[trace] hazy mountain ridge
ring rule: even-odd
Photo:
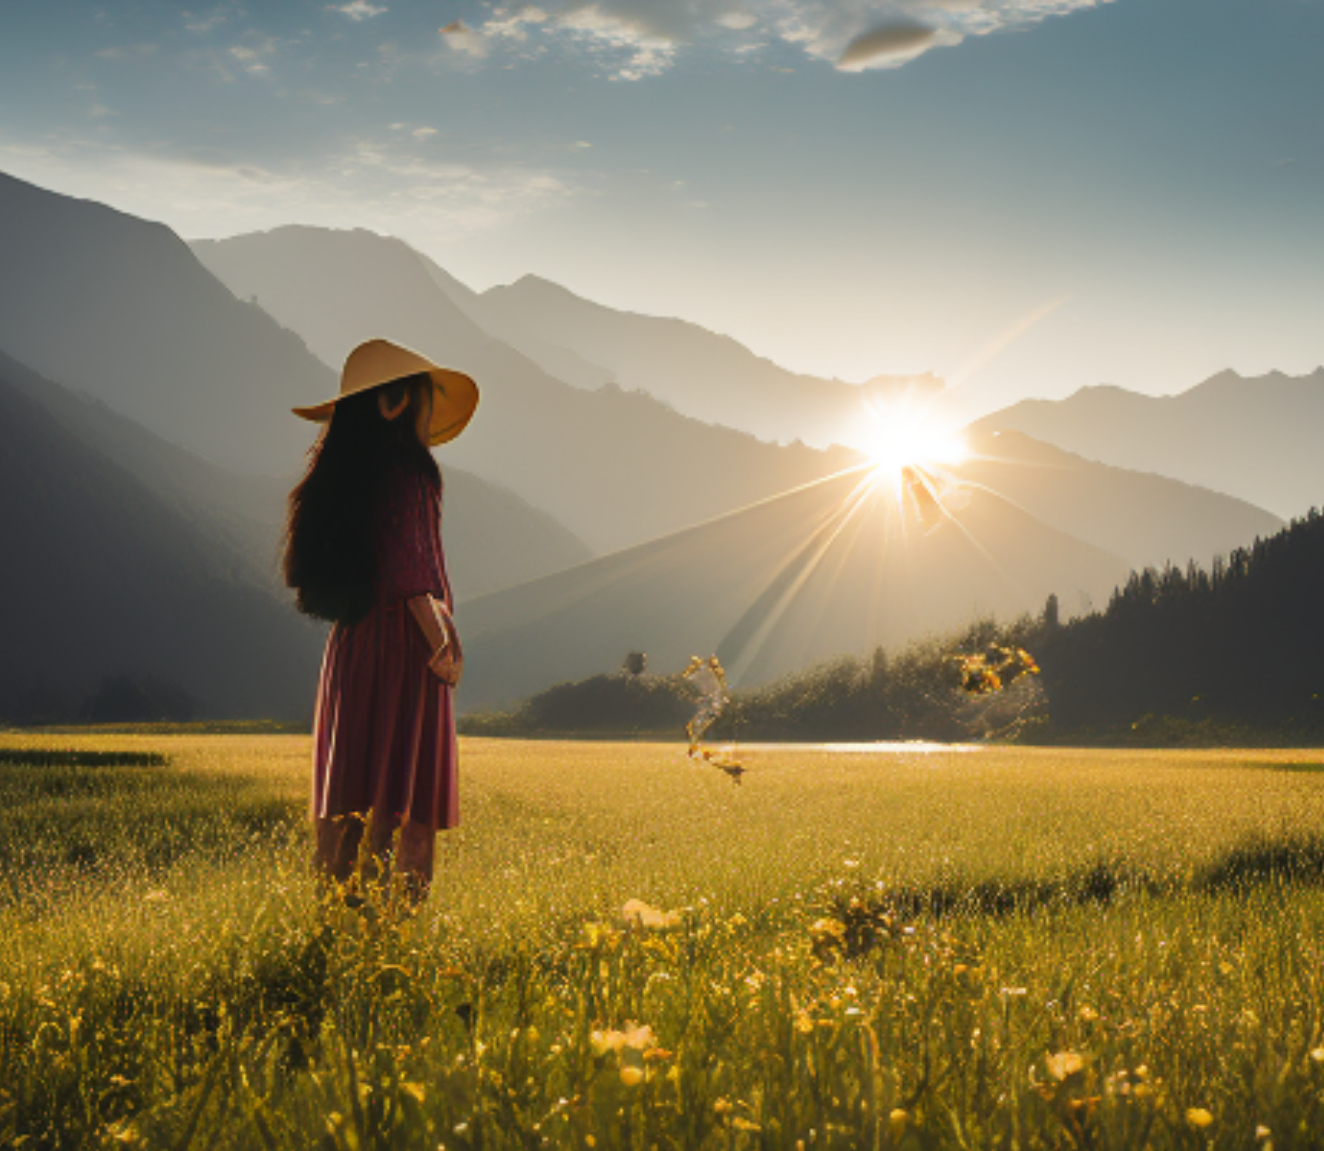
[[[0,596],[7,605],[4,645],[0,645],[0,690],[7,712],[21,711],[24,694],[36,689],[75,702],[92,691],[101,677],[126,672],[158,676],[183,686],[210,716],[266,716],[297,721],[308,716],[323,634],[259,583],[247,556],[128,472],[83,442],[24,389],[12,384],[13,362],[0,360],[0,533],[5,541],[5,562],[0,567]]]
[[[1178,395],[1149,397],[1114,386],[1085,387],[1063,401],[1026,400],[979,420],[975,426],[985,430],[1016,430],[1083,456],[1116,466],[1161,474],[1235,496],[1287,518],[1324,503],[1324,457],[1317,448],[1324,425],[1324,370],[1323,366],[1307,376],[1291,377],[1277,371],[1252,379],[1227,370]]]
[[[1101,603],[1129,571],[1125,561],[1052,529],[993,494],[974,492],[959,521],[925,533],[909,511],[903,515],[886,482],[874,484],[864,468],[818,481],[702,525],[596,560],[564,573],[460,605],[470,667],[462,702],[467,709],[522,698],[553,683],[615,669],[629,649],[644,650],[658,672],[678,670],[691,655],[717,652],[736,683],[760,683],[827,656],[901,645],[926,633],[947,631],[983,614],[1013,615],[1042,609],[1048,594],[1059,593],[1067,610],[1082,598]]]
[[[164,438],[222,465],[257,474],[285,474],[302,450],[308,436],[287,416],[290,406],[333,392],[336,380],[293,333],[281,329],[263,310],[236,300],[170,229],[96,203],[59,195],[0,174],[0,347],[38,372],[104,401]]]
[[[414,251],[416,257],[443,293],[476,325],[505,342],[542,368],[553,377],[578,387],[593,390],[610,383],[618,383],[615,373],[586,359],[563,345],[539,336],[519,322],[507,317],[501,308],[492,306],[492,302],[465,285],[421,252]]]
[[[1160,476],[1132,472],[1083,459],[1016,433],[975,433],[972,460],[943,471],[953,519],[929,536],[913,527],[904,540],[893,530],[898,510],[881,506],[891,495],[872,494],[868,515],[847,524],[825,558],[798,561],[849,497],[862,472],[821,481],[712,521],[517,588],[460,605],[474,670],[464,706],[486,706],[528,695],[558,681],[611,670],[631,647],[647,651],[660,671],[714,650],[745,682],[761,682],[835,654],[860,654],[879,644],[893,650],[916,638],[961,627],[979,614],[1011,616],[1040,610],[1048,594],[1057,594],[1067,615],[1103,605],[1133,569],[1209,561],[1282,528],[1280,519],[1238,500]],[[751,656],[746,646],[767,625],[783,595],[792,595],[789,613]]]
[[[247,475],[224,469],[164,439],[95,398],[69,391],[0,352],[0,378],[33,400],[86,447],[138,481],[158,500],[187,520],[202,526],[206,537],[224,550],[225,560],[239,578],[277,587],[277,538],[289,483],[279,478]]]
[[[1019,432],[991,432],[975,427],[966,434],[972,457],[951,470],[962,483],[985,486],[1029,511],[1046,524],[1124,558],[1136,570],[1172,563],[1182,567],[1192,559],[1207,566],[1214,558],[1281,530],[1283,520],[1242,500],[1164,476],[1107,465],[1068,452]]]
[[[129,474],[218,545],[213,562],[236,577],[275,591],[287,601],[278,567],[286,499],[298,472],[285,477],[250,476],[220,468],[159,437],[95,399],[70,392],[0,353],[0,370],[9,384],[31,397],[85,445]],[[453,582],[459,595],[479,595],[585,561],[593,553],[558,523],[510,492],[454,467],[445,469],[445,533]]]
[[[57,259],[41,273],[37,296],[51,305],[66,280],[75,303],[65,322],[30,325],[25,342],[65,341],[45,358],[77,360],[92,380],[79,396],[0,356],[14,418],[78,474],[111,476],[107,483],[60,485],[28,454],[15,454],[1,494],[58,491],[58,520],[90,533],[124,615],[121,652],[151,657],[163,676],[190,666],[173,648],[135,649],[132,626],[184,628],[183,589],[218,586],[234,638],[277,610],[308,635],[279,586],[275,561],[284,497],[315,429],[287,413],[290,396],[262,391],[253,381],[275,379],[286,356],[306,374],[294,403],[334,393],[335,376],[308,348],[335,362],[359,339],[384,333],[474,373],[485,389],[473,430],[439,453],[447,481],[445,536],[467,636],[475,636],[465,706],[511,698],[561,678],[611,669],[631,645],[680,659],[718,646],[740,674],[763,679],[817,658],[959,625],[973,612],[1038,610],[1053,591],[1068,610],[1106,596],[1130,566],[1208,559],[1275,530],[1280,521],[1243,502],[1162,478],[1095,463],[1012,432],[953,476],[977,488],[955,524],[885,553],[860,525],[888,522],[878,506],[845,527],[843,541],[813,555],[847,480],[833,477],[860,459],[852,452],[778,446],[679,414],[643,391],[571,386],[533,362],[552,345],[507,317],[503,330],[525,341],[522,353],[484,328],[485,301],[404,244],[368,233],[295,228],[199,247],[231,283],[224,288],[168,229],[11,181],[0,185],[0,253],[21,261],[0,268],[0,306],[19,295],[38,238],[71,219],[95,274],[79,276],[79,243],[56,236]],[[222,337],[256,342],[226,363],[253,371],[230,390],[213,373],[167,388],[162,356],[138,355],[154,338],[152,302],[174,295],[185,319],[169,355],[202,362],[186,345],[200,331],[203,353]],[[184,423],[222,447],[233,438],[279,464],[280,477],[240,475],[202,459],[121,413],[117,381],[140,372],[152,378],[123,402]],[[69,559],[55,526],[43,535],[12,500],[4,505],[33,556],[46,548],[55,567]],[[179,576],[175,592],[141,608],[131,592],[130,570],[148,589],[160,585],[137,564],[142,557]],[[210,708],[229,707],[241,685],[197,684],[177,675]],[[1223,410],[1240,377],[1209,380],[1192,402]],[[54,613],[65,583],[36,584],[37,567],[13,567],[45,596],[31,601]],[[268,252],[273,235],[285,243],[256,282],[247,278],[251,252]],[[270,667],[302,676],[300,639]],[[592,546],[616,552],[599,561],[559,521],[561,510]],[[292,702],[307,695],[271,681],[265,698]],[[100,298],[125,324],[118,338],[98,312]],[[597,366],[571,349],[565,362],[589,378]],[[227,405],[228,431],[208,423],[214,404]],[[783,608],[793,624],[758,638]],[[91,339],[68,338],[94,312]],[[33,418],[22,399],[36,400],[48,422]],[[295,336],[262,311],[305,329]],[[93,492],[79,511],[70,492]],[[252,445],[239,430],[246,419],[256,431]],[[983,420],[973,431],[977,448],[989,429]],[[975,540],[998,558],[990,569]],[[1095,389],[1107,410],[1114,390]],[[125,531],[100,530],[125,517]],[[258,308],[233,298],[258,295]],[[83,524],[97,508],[97,531]]]
[[[475,376],[483,390],[478,413],[464,436],[442,450],[441,458],[508,487],[555,517],[600,554],[667,534],[852,465],[859,458],[847,451],[822,452],[800,445],[784,447],[761,442],[755,436],[683,416],[647,394],[607,386],[591,392],[556,379],[523,354],[482,330],[448,297],[414,251],[402,242],[366,232],[291,227],[196,245],[198,254],[239,297],[255,297],[278,321],[297,329],[317,354],[334,363],[363,338],[385,335]]]
[[[0,353],[0,407],[5,423],[5,469],[0,474],[0,532],[5,540],[4,602],[26,604],[26,621],[60,621],[70,633],[46,632],[47,623],[8,629],[0,671],[0,707],[26,684],[55,685],[65,699],[85,696],[99,677],[127,670],[173,679],[199,698],[206,714],[306,718],[325,628],[298,617],[279,575],[280,536],[289,481],[230,473],[167,442],[91,398],[74,394]],[[559,525],[512,495],[458,469],[446,469],[445,532],[457,595],[482,594],[580,562],[592,554]],[[199,630],[209,638],[195,648],[172,646],[155,633],[166,627],[179,633],[191,610],[207,618]],[[248,670],[247,655],[267,661],[259,674]],[[79,652],[72,665],[63,653]]]
[[[708,422],[747,431],[769,441],[803,441],[819,448],[843,442],[843,432],[863,416],[861,389],[853,385],[791,372],[760,356],[733,339],[686,320],[623,311],[584,299],[562,286],[531,274],[510,285],[494,287],[481,294],[484,315],[493,323],[517,324],[609,370],[622,387],[642,389],[683,413]]]

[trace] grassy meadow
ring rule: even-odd
[[[156,731],[0,735],[0,1147],[49,1148],[900,1148],[1302,1148],[1324,1146],[1324,751],[1131,751],[994,748],[860,752],[779,746],[741,748],[743,782],[685,758],[683,744],[466,740],[462,746],[462,827],[443,836],[432,896],[412,915],[388,889],[356,907],[320,893],[307,869],[307,736]]]

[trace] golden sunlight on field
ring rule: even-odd
[[[742,746],[743,783],[686,757],[684,744],[464,741],[462,827],[444,836],[435,891],[415,916],[381,892],[356,909],[318,894],[307,868],[307,737],[162,731],[0,736],[0,1145],[177,1147],[760,1147],[1154,1146],[1253,1145],[1257,1132],[1312,1131],[1324,1077],[1324,998],[1317,978],[1324,927],[1324,752],[1127,752],[904,745],[889,751],[761,745]]]

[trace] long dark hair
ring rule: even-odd
[[[295,590],[298,610],[313,617],[350,624],[363,618],[373,606],[375,563],[373,527],[386,475],[397,466],[423,475],[439,488],[441,475],[430,452],[417,438],[415,425],[420,407],[427,402],[431,385],[428,374],[420,372],[337,402],[332,418],[310,450],[307,470],[288,498],[283,565],[285,584]],[[390,409],[407,399],[407,408],[393,420],[386,420],[379,409],[378,397],[384,393]]]

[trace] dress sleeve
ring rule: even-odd
[[[388,475],[384,485],[382,507],[376,530],[377,576],[377,598],[379,603],[389,604],[428,593],[449,600],[440,540],[440,495],[424,476],[397,469]]]

